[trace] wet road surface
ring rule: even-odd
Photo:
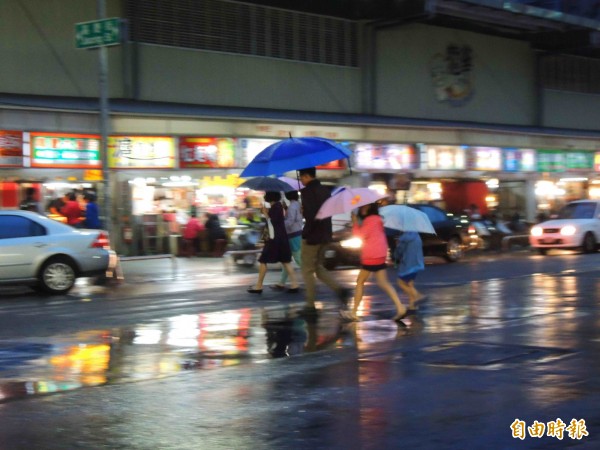
[[[180,315],[134,324],[23,339],[0,341],[0,393],[5,403],[0,405],[0,448],[266,448],[599,448],[600,416],[598,410],[600,319],[598,308],[600,275],[587,259],[587,269],[445,285],[431,290],[416,319],[397,325],[386,318],[393,315],[389,304],[375,288],[367,292],[362,313],[364,321],[346,325],[339,320],[334,303],[324,303],[325,310],[315,322],[301,319],[294,313],[302,301],[270,302],[266,305]],[[589,433],[578,439],[565,433],[563,440],[553,436],[514,438],[510,426],[517,418],[530,426],[536,421],[546,424],[559,418],[569,427],[573,418],[579,421],[570,431]]]

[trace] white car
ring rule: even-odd
[[[45,216],[29,211],[1,210],[0,215],[0,284],[26,284],[52,294],[66,293],[74,286],[76,278],[106,274],[110,259],[115,255],[109,245],[108,232],[100,230],[77,229],[53,220]]]
[[[581,249],[586,253],[596,252],[600,241],[600,201],[592,200],[581,200],[569,203],[561,210],[557,218],[540,223],[532,228],[529,238],[531,246],[537,249],[540,254],[544,254],[551,249]]]

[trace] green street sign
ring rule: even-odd
[[[75,24],[75,38],[76,48],[81,49],[86,49],[106,46],[119,45],[121,41],[121,27],[120,18],[110,18],[100,20],[78,23]]]

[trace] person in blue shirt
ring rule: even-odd
[[[81,228],[94,229],[100,229],[102,228],[99,216],[99,208],[96,202],[96,196],[94,192],[89,192],[84,195],[84,200],[86,204],[85,213],[85,217],[81,223]]]
[[[414,313],[416,310],[416,303],[426,297],[418,291],[415,286],[415,280],[418,273],[424,270],[424,259],[422,245],[422,240],[417,232],[407,231],[402,233],[397,242],[394,255],[395,260],[399,262],[397,271],[398,277],[398,286],[408,295],[409,305],[408,313]]]

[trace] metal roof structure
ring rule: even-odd
[[[415,22],[473,31],[479,33],[501,36],[530,42],[534,49],[550,52],[593,57],[600,57],[600,6],[589,0],[579,0],[575,2],[563,0],[328,0],[243,0],[249,3],[328,15],[369,22],[379,27]]]

